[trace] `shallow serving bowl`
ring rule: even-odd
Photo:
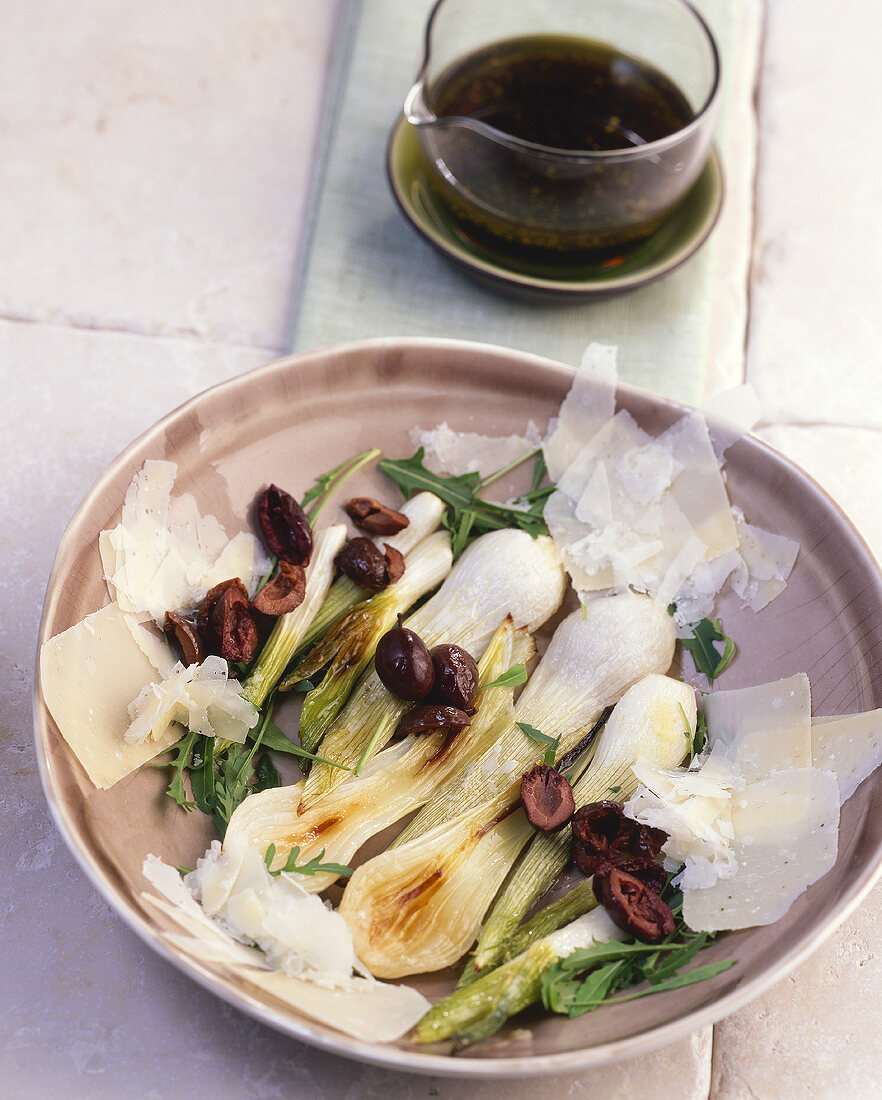
[[[96,548],[99,531],[117,522],[126,486],[147,457],[178,462],[177,492],[189,491],[232,532],[246,525],[255,492],[272,480],[301,495],[317,475],[375,444],[396,458],[412,453],[407,431],[415,425],[430,427],[446,419],[454,429],[504,435],[554,415],[572,380],[570,368],[534,356],[480,344],[434,340],[376,340],[290,357],[206,391],[160,421],[116,458],[87,495],[61,540],[44,607],[41,642],[108,602]],[[208,818],[182,812],[163,796],[164,772],[147,767],[105,792],[94,790],[43,707],[38,682],[34,702],[37,750],[47,797],[59,828],[74,854],[101,894],[150,947],[221,998],[292,1037],[348,1057],[432,1075],[501,1076],[573,1071],[659,1047],[748,1003],[805,958],[858,904],[882,870],[882,773],[870,777],[844,806],[835,868],[806,892],[778,924],[723,936],[702,956],[706,960],[735,957],[738,964],[710,981],[586,1015],[578,1020],[523,1015],[495,1039],[452,1057],[446,1047],[366,1044],[307,1019],[215,966],[197,964],[164,941],[165,920],[140,901],[142,858],[152,851],[173,865],[193,865],[212,837]],[[882,648],[882,576],[869,550],[840,510],[805,473],[757,440],[747,437],[728,451],[729,494],[751,521],[801,542],[800,556],[785,593],[758,615],[723,600],[719,610],[740,651],[720,686],[736,687],[808,671],[817,715],[882,707],[882,673],[874,663]],[[677,404],[623,385],[617,398],[648,431],[660,431],[683,411]],[[345,492],[390,496],[382,476],[372,471]],[[434,999],[452,988],[451,972],[414,982]]]

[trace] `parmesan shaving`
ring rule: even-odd
[[[745,776],[747,782],[759,781],[775,771],[805,768],[812,766],[811,693],[808,677],[802,673],[792,677],[766,684],[728,691],[715,691],[705,697],[704,708],[708,726],[708,738],[711,745],[722,744]]]
[[[289,874],[271,878],[257,852],[237,851],[224,865],[217,841],[186,881],[198,893],[215,890],[214,900],[249,923],[250,929],[269,946],[269,955],[242,942],[252,937],[223,919],[209,917],[174,869],[148,854],[142,872],[161,896],[144,893],[140,897],[177,924],[186,934],[163,932],[164,940],[201,964],[222,965],[240,982],[268,994],[306,1016],[366,1042],[387,1042],[403,1037],[431,1005],[420,993],[406,986],[392,985],[352,974],[356,961],[347,929],[338,927],[343,920],[312,895],[305,904]],[[308,960],[341,967],[330,971],[310,969]],[[287,920],[296,919],[296,927],[288,927]],[[270,957],[282,966],[273,968]]]
[[[223,850],[219,841],[214,841],[204,857],[200,858],[195,871],[186,876],[185,883],[208,916],[217,919],[238,942],[257,944],[271,966],[293,976],[310,973],[331,979],[335,976],[349,978],[355,965],[355,956],[350,933],[343,918],[324,904],[316,895],[308,893],[297,883],[295,874],[270,875],[260,853],[232,837]]]
[[[813,762],[817,767],[836,774],[839,785],[841,802],[845,802],[857,788],[882,762],[882,709],[844,716],[819,717],[812,719],[811,734]]]
[[[60,732],[94,784],[104,790],[174,744],[183,732],[179,726],[170,726],[155,740],[129,745],[123,737],[128,724],[128,704],[169,665],[168,651],[138,622],[112,603],[44,643],[40,655],[40,682],[44,701]]]
[[[879,714],[811,723],[809,679],[801,674],[774,683],[727,692],[713,692],[705,700],[710,752],[687,769],[660,769],[640,760],[634,770],[641,785],[624,809],[628,817],[664,830],[669,836],[662,849],[668,871],[683,866],[674,882],[682,888],[684,920],[693,931],[717,931],[771,923],[779,919],[807,888],[830,869],[836,860],[840,789],[831,765],[839,741],[853,748],[841,763],[846,792],[882,758]]]
[[[592,344],[543,446],[550,477],[557,486],[545,505],[544,517],[580,598],[597,591],[633,586],[654,596],[662,605],[676,604],[676,624],[685,636],[701,618],[712,616],[715,600],[727,584],[754,610],[759,610],[783,591],[799,550],[796,543],[747,524],[741,512],[731,507],[720,461],[727,448],[757,421],[758,403],[751,387],[741,387],[707,403],[706,410],[715,420],[710,431],[703,409],[687,412],[655,439],[638,426],[625,410],[614,412],[615,350]]]
[[[156,741],[165,738],[171,725],[176,722],[201,735],[243,743],[249,730],[258,723],[259,711],[241,696],[242,686],[235,678],[230,678],[226,660],[217,656],[209,656],[201,663],[185,667],[179,661],[162,680],[149,683],[129,705],[128,712],[131,721],[123,736],[129,744],[138,744],[150,739]]]
[[[746,383],[714,395],[703,403],[700,409],[707,419],[714,448],[718,458],[722,459],[725,452],[741,437],[751,431],[761,417],[762,410],[758,395],[752,386]]]
[[[731,587],[743,601],[744,605],[755,611],[761,610],[782,592],[795,563],[799,548],[798,543],[747,523],[739,509],[732,509],[739,538],[740,561],[736,566],[731,578]]]
[[[812,768],[783,771],[748,786],[732,804],[733,839],[731,852],[738,868],[734,874],[705,887],[683,890],[683,917],[693,931],[716,931],[770,924],[780,919],[803,892],[831,869],[836,860],[839,813],[839,793],[835,775]]]
[[[612,417],[615,406],[615,391],[617,376],[616,364],[617,348],[592,342],[586,349],[571,388],[563,402],[557,420],[549,425],[549,432],[542,447],[550,479],[556,483],[586,442]]]
[[[445,422],[430,430],[415,428],[411,430],[410,436],[413,446],[424,448],[424,460],[427,468],[436,473],[459,475],[476,472],[483,478],[523,458],[537,448],[541,438],[539,430],[532,421],[528,424],[525,436],[511,435],[504,437],[494,437],[467,432],[456,432]]]
[[[176,463],[149,459],[134,477],[126,493],[121,520],[114,529],[100,533],[99,550],[110,591],[124,612],[147,615],[161,626],[166,610],[188,611],[195,607],[214,584],[238,576],[252,596],[261,578],[269,571],[270,563],[256,538],[246,531],[229,540],[216,517],[200,515],[196,502],[188,493],[172,499],[171,494],[177,470]]]

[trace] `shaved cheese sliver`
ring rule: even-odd
[[[708,558],[713,559],[738,547],[738,539],[722,474],[703,415],[696,411],[681,418],[658,439],[658,446],[670,446],[674,459],[682,466],[682,470],[673,483],[671,493],[696,534],[709,549]]]
[[[834,773],[838,779],[841,801],[845,802],[857,788],[882,762],[882,708],[873,711],[843,716],[817,717],[812,720],[811,732],[813,763],[820,769]]]
[[[599,462],[604,462],[614,471],[624,462],[633,479],[633,470],[628,469],[626,460],[633,451],[641,451],[652,442],[651,437],[639,427],[627,411],[621,410],[597,430],[584,445],[580,447],[572,461],[557,480],[558,489],[573,499],[579,499],[588,480]]]
[[[128,707],[131,722],[125,733],[126,741],[133,744],[164,738],[171,723],[178,723],[201,735],[243,743],[249,731],[258,723],[259,711],[241,696],[242,686],[235,678],[230,678],[226,660],[217,656],[208,656],[202,663],[185,666],[178,662],[166,676],[145,686]]]
[[[730,579],[731,587],[747,606],[758,612],[783,591],[797,557],[799,544],[794,541],[747,523],[739,509],[732,509],[739,538],[740,563],[735,569]]]
[[[732,822],[732,796],[745,788],[745,779],[718,744],[700,767],[663,769],[644,759],[639,760],[633,770],[641,785],[625,806],[626,815],[648,826],[661,829],[669,836],[662,848],[666,870],[673,871],[685,865],[675,882],[684,890],[711,885],[719,878],[731,877],[738,868],[731,845],[734,834]]]
[[[208,917],[187,889],[177,872],[153,855],[144,861],[143,873],[163,897],[142,893],[141,898],[175,921],[187,934],[163,933],[164,939],[199,963],[222,964],[237,979],[291,1006],[304,1015],[356,1038],[371,1042],[386,1042],[403,1037],[431,1005],[417,990],[342,973],[295,977],[271,968],[262,952],[236,941],[230,933]],[[313,902],[332,917],[336,916],[314,898]]]
[[[514,434],[504,437],[495,437],[468,432],[455,432],[445,421],[433,429],[427,430],[415,428],[410,431],[412,445],[424,448],[426,467],[434,472],[458,475],[475,472],[484,478],[525,457],[538,446],[540,439],[539,431],[531,421],[524,437]]]
[[[99,536],[99,551],[110,591],[123,610],[138,614],[145,613],[161,626],[167,610],[185,611],[194,608],[214,585],[235,576],[241,580],[252,596],[261,578],[269,571],[270,563],[256,537],[243,531],[229,541],[216,517],[200,515],[195,499],[188,494],[171,498],[177,467],[173,462],[147,460],[131,481],[125,497],[120,524]]]
[[[311,973],[349,977],[355,963],[352,939],[343,917],[324,905],[317,895],[308,893],[297,883],[295,874],[269,875],[261,853],[232,837],[223,850],[216,840],[185,881],[208,915],[222,921],[237,939],[255,944],[261,948],[271,965],[292,975]]]
[[[706,416],[715,451],[719,459],[740,438],[752,429],[761,417],[762,411],[758,395],[752,385],[745,383],[714,395],[703,403],[699,410]]]
[[[158,739],[139,744],[127,744],[124,735],[129,722],[127,706],[160,671],[150,658],[150,652],[158,662],[158,650],[147,644],[139,645],[136,639],[146,629],[112,603],[44,643],[40,656],[40,679],[43,698],[62,735],[96,786],[105,790],[175,743],[183,733],[181,727],[170,725]]]
[[[542,942],[552,947],[559,958],[566,958],[576,950],[590,947],[595,943],[604,943],[624,940],[628,934],[614,924],[603,906],[599,906],[545,937]]]
[[[770,924],[783,917],[795,900],[811,885],[831,869],[836,860],[839,811],[839,793],[835,775],[812,768],[782,771],[747,787],[732,805],[733,834],[732,853],[737,865],[735,873],[704,888],[683,890],[683,917],[692,931],[716,931]]]
[[[702,409],[688,411],[655,439],[638,426],[625,409],[614,414],[614,393],[592,388],[591,375],[579,372],[543,447],[549,472],[557,490],[547,499],[543,516],[580,598],[603,589],[632,586],[675,608],[676,623],[684,635],[702,619],[713,615],[715,599],[727,583],[751,609],[759,610],[782,592],[799,548],[791,541],[746,524],[737,509],[731,508],[721,463],[725,450],[757,421],[758,402],[750,386],[739,387],[708,402],[706,409],[715,422],[711,432]],[[591,346],[586,354],[587,369],[602,363],[595,385],[610,381],[613,350]]]
[[[353,976],[337,988],[328,988],[316,983],[290,978],[278,972],[257,972],[248,979],[259,988],[285,1002],[306,1015],[355,1038],[370,1042],[388,1042],[403,1037],[431,1007],[430,1002],[414,988]]]
[[[722,589],[733,570],[742,562],[737,550],[711,561],[700,561],[683,583],[676,595],[676,609],[674,613],[674,620],[682,636],[692,636],[694,625],[703,618],[712,616],[716,597]]]
[[[558,418],[542,446],[550,479],[556,483],[581,449],[612,416],[615,408],[616,364],[617,348],[592,342],[586,349],[572,385],[561,407]]]
[[[749,783],[765,778],[773,772],[809,767],[812,763],[811,734],[811,695],[808,677],[802,673],[771,683],[727,691],[715,691],[706,696],[703,704],[708,726],[708,738],[711,745],[722,743]]]

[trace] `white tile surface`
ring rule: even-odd
[[[828,426],[801,427],[774,425],[762,429],[758,434],[770,444],[792,459],[810,474],[846,512],[874,551],[878,559],[882,562],[882,511],[878,485],[882,462],[882,431]],[[882,400],[868,401],[869,408],[878,407],[882,416]]]
[[[801,967],[757,1001],[716,1026],[714,1036],[713,1082],[711,1096],[714,1100],[836,1100],[845,1096],[873,1098],[882,1094],[882,1033],[879,1028],[879,1005],[882,998],[882,887],[878,886],[859,910]]]
[[[878,216],[882,166],[878,138],[882,92],[882,68],[878,63],[878,45],[882,31],[882,8],[866,0],[845,0],[836,4],[790,0],[767,2],[766,64],[760,83],[760,168],[757,191],[758,219],[754,249],[753,321],[749,344],[749,378],[759,391],[768,420],[882,426],[879,363],[882,329],[879,288],[882,283],[882,222]]]
[[[148,5],[91,0],[84,5],[47,0],[38,5],[6,4],[0,47],[0,124],[5,152],[0,162],[0,210],[4,211],[3,262],[0,266],[0,315],[164,335],[184,334],[281,350],[286,348],[301,230],[328,49],[339,3],[304,0],[152,0]]]

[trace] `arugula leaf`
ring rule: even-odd
[[[190,768],[191,757],[199,735],[192,731],[188,731],[187,735],[170,750],[171,754],[170,759],[149,761],[147,766],[158,767],[172,767],[172,777],[165,793],[186,811],[191,811],[196,808],[197,804],[189,799],[183,781],[183,773]]]
[[[304,494],[301,503],[312,526],[319,514],[331,498],[354,473],[368,462],[379,456],[381,452],[377,447],[342,463],[334,469],[317,477],[315,484]]]
[[[471,540],[489,531],[513,527],[526,531],[534,537],[548,532],[542,515],[543,503],[554,487],[538,488],[545,472],[541,451],[537,449],[480,481],[477,471],[456,475],[438,475],[427,469],[424,464],[424,448],[420,447],[410,459],[382,459],[378,466],[398,487],[405,497],[419,491],[431,491],[448,506],[441,523],[451,532],[451,544],[454,556],[458,556]],[[524,507],[516,507],[484,500],[479,494],[483,489],[531,457],[535,459],[533,489],[517,501]]]
[[[513,687],[518,686],[526,682],[527,678],[526,667],[522,664],[515,664],[494,680],[480,687],[479,690],[484,690],[496,687]]]
[[[682,919],[682,893],[670,890],[670,881],[664,890],[676,919],[675,932],[658,944],[646,944],[634,941],[599,943],[575,951],[557,962],[542,975],[541,994],[546,1008],[572,1018],[594,1010],[604,1003],[618,1003],[700,982],[727,970],[737,960],[729,959],[681,972],[705,945],[715,938],[713,934],[690,932]],[[620,991],[634,987],[633,991],[617,996]]]
[[[611,793],[618,793],[622,790],[621,785],[614,785],[616,786],[611,786],[606,789]]]
[[[300,855],[300,845],[294,845],[289,852],[285,865],[277,870],[272,870],[271,865],[275,857],[276,849],[274,844],[270,843],[267,848],[264,859],[267,869],[271,875],[277,876],[284,872],[308,875],[325,872],[345,876],[353,875],[353,870],[347,866],[333,862],[323,863],[321,861],[325,853],[325,848],[316,856],[302,865],[297,865],[297,860]]]
[[[582,983],[576,983],[576,988],[567,1010],[571,1019],[593,1010],[598,1004],[602,1003],[617,986],[617,981],[627,964],[623,959],[606,965],[594,971]]]
[[[706,715],[702,710],[698,710],[697,713],[695,734],[693,738],[693,755],[698,755],[703,751],[707,743],[708,731]]]
[[[687,743],[687,762],[690,763],[701,751],[705,743],[707,734],[706,721],[702,713],[697,711],[695,729],[693,730],[690,724],[689,719],[682,704],[678,704],[685,726],[684,733]]]
[[[201,737],[202,743],[200,750],[201,762],[198,762],[195,753],[190,771],[190,779],[194,800],[200,811],[208,815],[212,815],[215,799],[214,742],[213,738]]]
[[[723,619],[713,619],[703,618],[700,623],[696,623],[692,630],[692,638],[681,638],[684,649],[692,654],[696,671],[704,673],[708,683],[713,683],[719,674],[727,669],[736,652],[735,643],[723,629]],[[668,614],[673,615],[676,609],[676,604],[668,604]],[[717,650],[717,642],[723,642],[723,651]]]
[[[561,737],[552,738],[527,723],[517,722],[516,724],[521,731],[533,740],[541,744],[548,746],[544,754],[543,758],[545,765],[554,766],[558,749],[559,749]]]
[[[680,639],[684,649],[692,654],[697,671],[705,675],[710,683],[728,667],[736,653],[736,647],[733,639],[724,633],[720,617],[712,620],[705,618],[693,626],[693,636]],[[668,613],[673,616],[676,611],[676,603],[670,603],[667,608]],[[717,643],[724,644],[721,652],[717,647]]]
[[[257,758],[254,773],[255,779],[251,788],[253,794],[264,790],[277,788],[282,785],[281,777],[267,752],[262,751]]]
[[[697,671],[704,674],[710,683],[728,667],[736,652],[735,644],[731,637],[725,635],[720,618],[712,620],[704,618],[693,629],[693,637],[681,639],[683,648],[691,653]],[[723,643],[723,648],[721,652],[715,643]]]
[[[382,459],[378,466],[395,483],[406,497],[421,491],[431,491],[453,509],[466,509],[470,507],[475,498],[475,492],[480,482],[478,472],[471,472],[461,475],[438,475],[428,470],[424,464],[425,450],[421,446],[410,459]]]
[[[306,679],[297,682],[297,683],[291,686],[290,690],[296,693],[307,693],[313,690],[316,685],[311,680]]]

